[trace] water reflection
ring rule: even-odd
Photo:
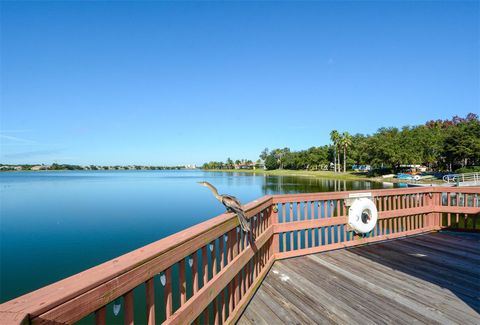
[[[384,188],[382,183],[359,181],[352,181],[328,179],[300,177],[284,176],[265,176],[265,180],[262,186],[263,194],[284,194],[305,193],[320,192],[339,191],[362,190],[377,189]]]

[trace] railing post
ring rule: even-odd
[[[435,193],[434,194],[434,210],[440,210],[440,209],[442,205],[442,192],[437,192]],[[441,223],[441,213],[439,212],[435,212],[434,215],[434,219],[435,221],[434,226],[435,230],[439,230],[442,228]]]
[[[275,204],[272,198],[272,205],[270,209],[270,217],[269,215],[271,227],[275,227],[278,223],[278,208],[276,202]],[[272,250],[272,254],[273,258],[275,258],[275,254],[279,253],[279,237],[278,233],[274,233],[273,236]]]

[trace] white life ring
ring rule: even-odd
[[[371,231],[375,226],[378,218],[378,214],[377,209],[373,201],[367,198],[360,198],[355,200],[349,209],[348,221],[348,225],[357,233],[367,233]]]

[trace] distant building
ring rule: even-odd
[[[354,165],[356,164],[352,165],[352,170],[357,171],[369,171],[371,170],[371,166],[369,165]]]
[[[22,166],[18,166],[6,165],[2,165],[4,166],[0,166],[0,170],[15,170],[17,171],[22,170]]]
[[[255,163],[251,162],[242,162],[244,163],[236,164],[235,163],[234,168],[237,169],[254,169],[256,168]]]
[[[414,172],[426,172],[428,167],[417,164],[403,164],[405,165],[400,165],[400,168],[407,169],[409,169]]]
[[[36,165],[38,166],[32,166],[30,169],[30,170],[35,171],[44,170],[48,170],[50,166],[40,165]]]
[[[264,169],[265,171],[266,167],[263,161],[258,161],[258,162],[254,164],[253,168],[254,170],[257,169]]]

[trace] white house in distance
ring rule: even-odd
[[[32,166],[30,169],[30,170],[35,171],[44,170],[48,170],[50,166],[40,165],[36,165],[38,166]]]

